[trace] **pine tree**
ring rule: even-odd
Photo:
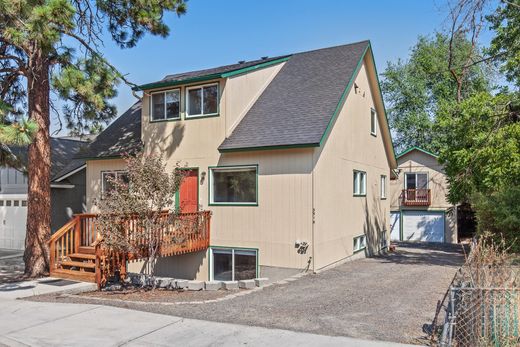
[[[131,84],[102,54],[102,34],[106,31],[120,48],[133,48],[146,33],[166,37],[170,31],[163,17],[169,12],[181,15],[185,13],[187,7],[183,0],[0,0],[0,143],[30,144],[28,156],[28,211],[25,262],[25,276],[30,277],[43,276],[48,270],[48,248],[47,241],[50,235],[50,154],[50,123],[51,109],[65,119],[65,124],[71,132],[82,133],[105,124],[116,115],[116,108],[109,100],[116,96],[116,85],[121,82]],[[58,109],[51,101],[50,95],[51,91],[57,95],[62,109]]]

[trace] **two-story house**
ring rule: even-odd
[[[204,280],[234,280],[268,275],[271,267],[318,270],[348,258],[374,254],[386,247],[389,234],[390,201],[387,196],[390,174],[397,166],[370,43],[364,42],[245,62],[204,70],[170,75],[159,81],[139,86],[143,98],[109,126],[90,146],[86,160],[87,176],[87,209],[96,214],[95,202],[107,187],[107,177],[125,174],[125,163],[121,156],[138,150],[162,156],[170,170],[178,162],[190,169],[177,197],[177,205],[185,212],[208,210],[212,213],[209,247],[203,250],[159,259],[156,270],[157,275]],[[129,264],[130,271],[142,270],[142,262]]]
[[[417,147],[411,147],[397,156],[398,168],[398,177],[390,182],[391,212],[391,240],[437,242],[458,243],[457,226],[457,208],[448,202],[446,197],[448,192],[448,182],[442,166],[437,159],[437,155]]]

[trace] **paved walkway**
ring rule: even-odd
[[[385,342],[366,341],[344,337],[335,337],[282,330],[196,320],[105,306],[35,302],[5,299],[0,292],[0,345],[15,346],[176,346],[296,346],[364,346],[369,347],[404,346]]]

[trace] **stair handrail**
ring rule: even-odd
[[[49,266],[51,272],[56,266],[56,246],[57,242],[65,236],[70,231],[73,226],[75,230],[74,232],[75,234],[74,238],[75,242],[73,251],[77,253],[77,241],[79,237],[79,222],[80,220],[78,216],[73,216],[66,224],[59,229],[53,234],[51,236],[48,241],[49,245]]]

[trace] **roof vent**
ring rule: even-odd
[[[265,60],[269,58],[268,56],[265,56],[261,57],[261,60]]]
[[[238,64],[242,64],[245,63],[245,60],[242,60],[238,61]]]

